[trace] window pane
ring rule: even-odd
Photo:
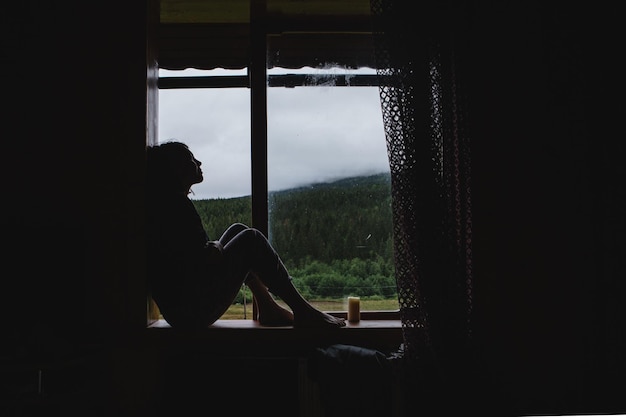
[[[250,142],[250,94],[248,88],[195,88],[191,89],[159,89],[159,142],[170,140],[177,140],[187,143],[194,155],[201,161],[205,179],[202,183],[194,186],[192,199],[228,198],[246,196],[250,196],[251,191]],[[235,71],[216,70],[210,71],[165,71],[166,76],[195,76],[224,75]]]
[[[191,197],[201,217],[205,228],[211,239],[218,239],[229,225],[235,222],[251,224],[251,162],[250,139],[250,91],[246,88],[195,88],[191,89],[159,89],[159,143],[170,140],[176,140],[186,143],[196,158],[202,162],[204,181],[192,187],[193,193]],[[233,305],[223,318],[228,319],[250,319],[252,315],[252,297],[250,291],[242,288]],[[219,75],[246,75],[246,70],[222,70],[202,71],[189,69],[184,71],[168,71],[160,70],[160,77],[214,76]]]
[[[361,295],[362,310],[389,310],[398,308],[393,270],[389,170],[377,87],[333,87],[332,74],[347,75],[345,70],[334,68],[319,70],[306,67],[298,70],[271,69],[268,74],[302,73],[315,75],[308,80],[318,87],[268,88],[268,172],[270,212],[270,238],[287,264],[301,292],[321,308],[327,310],[346,310],[345,300],[348,295]],[[251,224],[250,90],[246,88],[195,88],[191,89],[161,89],[159,99],[159,142],[178,140],[187,143],[194,154],[203,164],[204,182],[193,187],[192,199],[198,208],[210,237],[217,238],[230,223],[237,221]],[[251,318],[251,294],[242,292],[233,307],[223,318]],[[160,77],[181,76],[243,75],[246,71],[234,73],[225,70],[203,71],[162,71]],[[373,74],[374,70],[363,68],[350,73]],[[334,185],[330,189],[316,184]]]
[[[291,88],[268,88],[268,177],[270,218],[269,237],[290,270],[298,287],[307,298],[314,300],[333,300],[335,308],[327,306],[328,310],[345,310],[347,295],[361,296],[362,310],[390,310],[398,308],[393,263],[390,179],[378,87],[334,87],[333,75],[345,75],[347,71],[338,68],[287,70],[273,68],[268,74],[307,72],[314,75],[308,78],[316,85]],[[374,73],[372,69],[361,69],[356,73]]]

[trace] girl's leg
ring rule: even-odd
[[[216,280],[210,279],[205,286],[195,288],[193,294],[189,294],[189,299],[194,301],[189,301],[188,305],[191,310],[190,315],[201,318],[200,325],[211,324],[226,312],[241,289],[242,284],[246,283],[252,290],[259,308],[259,321],[267,325],[280,326],[293,325],[293,314],[276,303],[267,289],[257,277],[250,273],[250,268],[241,258],[232,256],[233,251],[224,249],[224,263],[212,266],[214,275],[223,277],[223,279]],[[222,235],[219,240],[225,248],[232,241],[237,239],[238,235],[251,228],[241,223],[234,223]]]
[[[226,261],[232,272],[237,275],[251,273],[261,282],[263,288],[259,287],[258,283],[249,281],[250,290],[257,291],[260,295],[254,294],[261,300],[264,296],[265,289],[280,297],[293,310],[294,325],[302,327],[345,326],[345,320],[319,311],[303,298],[294,285],[288,272],[279,256],[261,232],[252,228],[247,228],[240,232],[225,245],[223,253]],[[263,307],[259,304],[259,310]],[[249,280],[254,278],[249,276]]]
[[[252,290],[259,314],[258,319],[261,324],[269,326],[286,326],[293,325],[293,313],[279,305],[269,292],[266,286],[252,273],[248,273],[243,282]],[[241,232],[250,228],[246,225],[241,223],[234,223],[223,233],[219,240],[224,247],[234,238]],[[241,278],[242,271],[235,273]]]
[[[224,246],[233,238],[239,233],[244,230],[250,228],[244,224],[240,223],[234,223],[230,226],[229,226],[219,239],[220,243]]]
[[[290,326],[294,324],[294,317],[292,312],[278,304],[261,280],[252,273],[250,273],[246,282],[246,284],[252,292],[257,306],[258,317],[257,318],[261,325],[268,326]]]

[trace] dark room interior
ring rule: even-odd
[[[8,2],[2,10],[3,192],[2,214],[4,281],[2,308],[5,324],[0,363],[0,414],[4,416],[101,416],[210,415],[223,412],[312,417],[351,416],[352,404],[370,404],[360,415],[380,415],[379,404],[388,408],[390,417],[469,414],[498,416],[626,414],[626,310],[624,142],[620,133],[623,107],[619,98],[621,34],[617,8],[599,3],[448,1],[412,5],[396,0],[248,0],[228,1],[147,0],[128,2]],[[401,300],[401,314],[344,332],[259,330],[256,326],[188,333],[150,326],[145,264],[144,185],[146,145],[156,143],[158,67],[253,65],[263,61],[264,31],[382,31],[389,41],[393,27],[399,31],[390,53],[401,43],[405,68],[416,69],[402,80],[420,85],[419,71],[429,64],[413,60],[435,44],[452,86],[462,93],[463,117],[449,122],[462,130],[460,182],[472,190],[463,200],[465,239],[461,286],[450,289],[419,281],[425,296],[436,293],[427,313],[410,305],[416,290]],[[403,356],[395,350],[404,342],[404,356],[383,373],[365,356],[337,378],[371,379],[356,391],[326,379],[332,369],[314,361],[317,349],[339,344]],[[428,206],[422,211],[408,211],[394,219],[406,230],[427,228]],[[418,246],[426,275],[449,256]],[[418,98],[407,105],[418,135],[429,124]],[[418,173],[402,179],[406,197],[425,185]],[[359,59],[358,51],[317,47],[338,59]],[[313,54],[310,49],[293,49],[294,67]],[[404,288],[411,288],[410,273],[399,278]],[[253,118],[253,136],[265,128]],[[426,333],[413,320],[429,323]],[[265,83],[253,73],[249,83]],[[263,221],[263,205],[253,208]]]

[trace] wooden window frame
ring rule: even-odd
[[[306,79],[312,79],[310,74],[267,75],[267,36],[271,33],[278,33],[289,28],[289,24],[272,22],[265,18],[262,2],[251,2],[249,30],[250,42],[248,74],[231,76],[157,77],[157,89],[204,88],[250,88],[252,188],[251,192],[252,204],[252,226],[258,229],[267,236],[269,224],[268,213],[267,149],[267,87],[285,87],[306,86]],[[352,324],[346,331],[353,335],[363,333],[376,337],[371,329],[389,331],[396,336],[400,334],[400,310],[388,311],[362,311],[361,318],[364,324]],[[335,81],[335,86],[378,86],[381,78],[376,75],[353,74],[349,78],[349,84],[347,76],[338,76]],[[158,306],[148,297],[148,328],[162,330],[169,327],[163,320],[159,320]],[[257,323],[253,320],[233,320],[240,323],[231,323],[227,320],[218,320],[215,327],[220,328],[224,326],[232,330],[251,330]],[[349,24],[347,30],[354,33],[363,32],[365,21],[358,20]],[[346,20],[334,22],[330,27],[320,27],[324,31],[341,33],[341,26],[346,24]],[[347,317],[347,311],[328,312],[340,317]],[[253,302],[253,312],[252,317],[256,317],[256,303]],[[315,33],[315,25],[307,29]],[[302,22],[295,26],[302,27]]]

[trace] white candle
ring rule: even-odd
[[[348,297],[348,314],[347,314],[349,323],[350,322],[356,322],[360,321],[360,298],[358,297]]]

